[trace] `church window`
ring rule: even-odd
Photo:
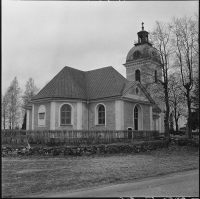
[[[61,107],[60,114],[60,124],[63,125],[70,125],[71,123],[71,117],[72,109],[70,105],[69,104],[65,104]]]
[[[44,119],[45,117],[45,113],[39,113],[39,119]]]
[[[135,59],[140,57],[141,56],[141,52],[139,51],[135,51],[133,54],[133,58],[135,58]]]
[[[137,106],[135,106],[134,111],[134,129],[137,130],[138,130],[138,110]]]
[[[142,35],[140,35],[139,39],[139,43],[142,43]]]
[[[98,111],[98,124],[105,124],[105,107],[101,104],[100,106],[99,104]]]
[[[146,42],[148,42],[148,36],[146,34]]]
[[[139,81],[140,83],[140,70],[137,69],[135,72],[135,81]]]
[[[41,105],[38,110],[38,126],[40,126],[44,127],[45,126],[46,114],[46,109],[44,105]]]
[[[155,70],[155,83],[157,83],[157,70]]]

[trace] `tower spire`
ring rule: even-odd
[[[142,21],[141,25],[142,23],[142,30],[144,30],[144,25],[143,27],[144,23]]]

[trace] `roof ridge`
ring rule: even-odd
[[[75,81],[74,80],[73,75],[70,69],[74,70],[74,68],[69,67],[68,73],[69,71],[70,75],[69,75],[71,78],[71,80],[73,84],[75,89],[74,90],[75,91],[77,91],[79,93],[77,94],[81,94],[79,92],[77,88],[76,90],[77,86],[80,90],[80,87],[78,86],[77,85]],[[76,68],[75,70],[77,70]],[[80,71],[79,69],[78,71]],[[83,72],[83,71],[82,70],[82,72]]]
[[[120,95],[121,94],[123,93],[123,89],[124,89],[125,85],[126,84],[128,80],[115,69],[113,69],[115,68],[111,66],[111,67],[114,72],[113,74],[115,79],[117,89],[121,89],[120,91]],[[116,78],[117,74],[119,78],[120,77],[121,78],[122,77],[126,82],[123,83],[123,88],[122,89],[120,87]]]
[[[136,81],[130,81],[128,80],[125,84],[124,89],[123,87],[122,95],[125,95],[129,90],[129,89],[137,83]]]
[[[114,72],[113,74],[112,72],[112,76],[114,76],[115,82],[115,87],[117,87],[117,90],[120,89],[118,83],[116,79],[116,72],[114,68],[112,67],[111,67]],[[121,91],[120,92],[121,94]]]
[[[80,93],[81,95],[80,91],[83,92],[85,92],[83,89],[83,88],[80,87],[80,85],[78,85],[77,81],[74,80],[74,74],[72,72],[74,69],[75,68],[68,67],[71,69],[69,70],[68,70],[70,74],[71,79],[74,85],[75,91],[77,91],[78,96]],[[82,70],[75,69],[77,71],[82,72],[84,75],[85,73],[85,71],[80,71]],[[86,86],[86,93],[87,91],[87,81],[85,86]],[[86,94],[86,99],[87,97],[87,92]]]
[[[63,70],[65,71],[61,73],[59,80],[55,89],[51,97],[54,95],[58,87],[59,83],[62,79],[63,78],[61,78],[66,70],[66,67],[65,69],[66,65],[62,70]]]
[[[44,91],[44,89],[48,87],[51,82],[55,79],[58,79],[56,78],[61,79],[59,78],[57,77],[60,77],[62,74],[61,70],[62,71],[65,69],[63,68],[62,68],[59,73],[54,76],[42,89],[38,92],[38,94],[33,97],[30,101],[38,96],[40,93]],[[53,93],[54,93],[57,87],[56,87]],[[51,96],[52,96],[52,95],[51,94]]]
[[[108,67],[113,68],[112,66],[105,66],[107,67],[99,68],[87,71],[82,71],[84,72],[88,73],[86,72],[91,72],[104,69],[106,68],[110,68]]]
[[[63,67],[66,68],[68,68],[79,71],[84,72],[86,72],[81,70],[68,66]]]
[[[145,88],[140,82],[138,82],[136,83],[140,85],[138,86],[140,86],[142,90],[150,100],[151,102],[152,100],[153,104],[157,104],[155,102],[151,96]]]

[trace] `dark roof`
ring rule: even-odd
[[[85,72],[66,66],[30,101],[47,98],[82,99],[87,100],[111,97],[123,95],[122,94],[124,87],[129,81],[118,72],[117,72],[112,66]]]
[[[104,67],[106,68],[96,69],[98,70],[89,71],[85,74],[87,74],[87,79],[88,89],[89,99],[93,99],[109,97],[121,95],[125,84],[125,83],[129,81],[125,78],[112,67]]]
[[[41,90],[32,100],[48,98],[73,98],[77,99],[77,98],[81,99],[85,99],[87,98],[86,85],[86,80],[85,73],[82,71],[78,70],[68,67],[64,67],[46,86],[42,89]]]
[[[142,59],[146,58],[150,58],[152,59],[160,62],[160,56],[157,49],[151,46],[150,47],[148,43],[141,43],[143,44],[133,46],[129,51],[126,58],[126,62],[128,62]],[[139,58],[133,56],[134,52],[137,52],[135,51],[139,51],[141,54]]]

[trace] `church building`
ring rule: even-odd
[[[66,66],[32,99],[27,107],[27,120],[26,126],[27,130],[157,130],[162,134],[164,131],[164,115],[161,108],[154,100],[155,96],[149,89],[149,85],[156,84],[158,79],[162,74],[160,58],[158,51],[151,44],[148,39],[148,33],[142,25],[142,29],[138,34],[138,41],[131,49],[128,53],[124,66],[126,67],[126,78],[123,76],[111,66],[89,71],[82,71]]]

